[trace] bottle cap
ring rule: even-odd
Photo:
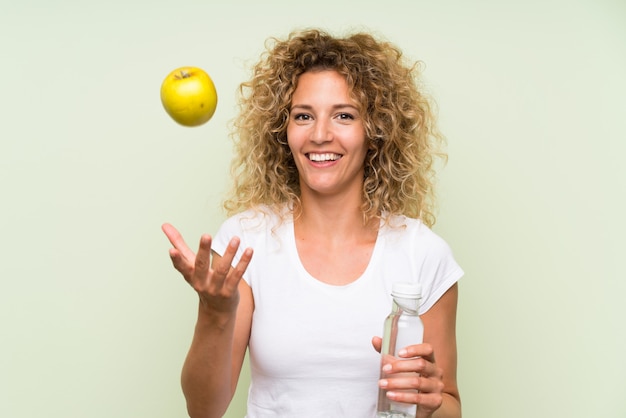
[[[392,297],[407,298],[421,298],[421,285],[417,283],[397,282],[392,284]]]

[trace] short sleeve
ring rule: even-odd
[[[422,298],[420,306],[419,313],[422,314],[428,311],[464,274],[464,272],[455,260],[451,249],[447,243],[442,239],[438,237],[434,237],[423,260],[420,277],[422,284]]]
[[[384,230],[384,236],[386,245],[385,254],[385,271],[392,277],[390,281],[408,281],[418,283],[421,287],[421,298],[419,311],[420,315],[426,312],[463,276],[464,272],[455,260],[451,249],[447,242],[419,220],[403,217],[393,219],[394,224]]]

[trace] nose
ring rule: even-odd
[[[311,133],[311,140],[316,143],[322,143],[332,141],[333,135],[331,123],[323,118],[320,118],[316,120]]]

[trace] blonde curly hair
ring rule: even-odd
[[[430,227],[435,223],[434,203],[434,161],[436,157],[445,157],[440,147],[444,140],[436,125],[434,103],[422,90],[420,83],[420,63],[407,64],[401,51],[394,45],[366,33],[357,33],[341,38],[320,30],[311,29],[292,33],[284,40],[270,38],[266,43],[266,50],[253,68],[253,77],[239,86],[239,117],[233,121],[233,133],[235,155],[232,165],[233,187],[223,206],[229,215],[248,209],[265,205],[277,209],[286,206],[298,208],[300,189],[298,172],[287,143],[287,128],[292,97],[300,75],[304,72],[318,70],[335,70],[346,78],[352,98],[359,104],[369,147],[365,162],[362,209],[365,221],[389,215],[403,215],[420,219]]]

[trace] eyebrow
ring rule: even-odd
[[[345,108],[349,108],[353,109],[357,111],[359,110],[357,106],[350,104],[336,104],[332,106],[332,109],[335,110]],[[299,108],[307,110],[312,110],[313,106],[306,104],[296,104],[291,106],[290,110],[292,110],[296,108]]]

